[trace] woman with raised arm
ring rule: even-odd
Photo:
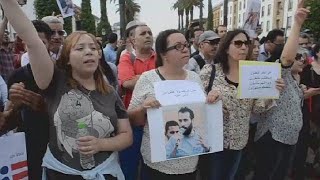
[[[254,179],[257,180],[284,180],[287,174],[295,147],[299,137],[299,133],[303,124],[303,120],[302,109],[304,97],[303,87],[301,87],[298,73],[303,69],[305,60],[298,54],[298,42],[300,31],[309,11],[303,7],[304,5],[304,0],[299,0],[298,6],[289,38],[285,45],[279,62],[282,64],[282,70],[281,75],[284,80],[286,85],[284,91],[280,93],[280,98],[276,101],[277,107],[272,107],[268,112],[261,114],[257,127],[255,138],[256,141],[257,159],[256,173]]]
[[[27,45],[30,58],[30,62],[36,83],[44,92],[44,96],[48,105],[48,109],[50,124],[50,135],[48,148],[43,160],[44,173],[43,179],[55,180],[58,179],[68,179],[75,180],[90,179],[99,180],[103,179],[114,180],[112,179],[125,180],[119,165],[117,152],[129,146],[132,142],[132,134],[126,111],[118,95],[105,80],[99,66],[99,59],[98,46],[94,36],[85,32],[75,32],[68,36],[64,44],[60,58],[57,62],[57,67],[54,66],[44,45],[38,36],[35,29],[20,8],[16,0],[0,0],[0,2],[9,21],[21,38]]]

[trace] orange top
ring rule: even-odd
[[[145,60],[140,60],[142,59],[136,58],[132,64],[131,56],[131,52],[127,52],[120,57],[118,68],[118,76],[120,81],[120,85],[121,85],[126,81],[133,79],[136,75],[140,75],[144,72],[154,69],[155,69],[155,66],[156,54],[153,50],[152,54],[149,59]],[[125,107],[128,108],[132,95],[132,90],[129,89],[125,89],[125,94],[123,100]]]

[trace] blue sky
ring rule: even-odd
[[[148,24],[152,31],[156,35],[162,30],[173,28],[178,28],[178,19],[177,12],[172,9],[171,8],[176,0],[134,0],[141,5],[141,11],[139,16],[140,20]],[[115,12],[117,8],[116,3],[110,3],[110,0],[107,0],[107,11],[109,19],[111,25],[119,21],[119,14]],[[91,0],[93,14],[100,17],[100,5],[99,0]],[[199,18],[199,10],[200,9],[196,8],[194,14],[194,18]],[[82,0],[73,0],[74,3],[80,6]],[[207,7],[205,7],[204,12],[204,17],[207,17]],[[205,5],[207,5],[208,0],[204,0]],[[212,0],[215,5],[218,0]]]

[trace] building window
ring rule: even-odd
[[[267,21],[267,25],[266,30],[268,33],[270,29],[270,21]]]
[[[229,25],[231,25],[232,19],[230,16],[229,21]]]
[[[239,14],[239,24],[241,21],[241,14]]]
[[[234,8],[234,12],[236,15],[237,6],[235,3]]]
[[[242,2],[240,0],[239,5],[239,11],[240,11],[242,6]]]
[[[279,18],[276,22],[276,28],[279,29],[280,29],[280,22]]]
[[[271,4],[268,5],[268,10],[267,15],[269,16],[271,13]]]
[[[277,9],[277,15],[280,15],[280,13],[282,9],[282,7],[281,2],[278,2]]]
[[[291,28],[292,24],[292,16],[289,16],[287,19],[287,28]]]
[[[293,4],[292,0],[289,0],[288,5],[288,9],[289,11],[292,10]]]
[[[236,16],[234,16],[233,23],[235,26],[236,24]]]
[[[244,10],[246,7],[246,0],[244,0],[243,7]]]
[[[261,17],[264,17],[265,8],[266,7],[262,6],[261,15]]]
[[[229,10],[231,12],[228,14],[232,14],[232,6],[231,5]]]

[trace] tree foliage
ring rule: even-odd
[[[96,29],[94,16],[93,16],[91,8],[91,0],[82,0],[81,7],[81,13],[80,18],[82,22],[81,27],[82,25],[82,29],[88,32],[94,34],[92,35],[96,35]]]
[[[97,34],[100,36],[107,35],[111,33],[112,33],[111,25],[110,25],[107,14],[107,9],[106,0],[100,0],[101,16],[101,18],[97,28]],[[103,34],[102,30],[103,28],[105,32],[104,33],[106,34]]]
[[[207,25],[207,30],[213,30],[213,14],[212,1],[210,0],[208,0],[208,10]]]
[[[314,36],[318,41],[320,37],[320,18],[319,14],[320,10],[320,1],[318,0],[309,0],[306,2],[306,6],[311,8],[310,9],[311,13],[309,14],[308,18],[305,23],[304,26],[305,29],[310,29],[312,32]]]
[[[34,3],[34,5],[36,12],[37,19],[41,19],[46,16],[51,16],[53,13],[54,11],[55,15],[61,14],[58,6],[56,0],[35,0]],[[70,17],[64,19],[64,29],[69,35],[72,31],[72,18]]]

